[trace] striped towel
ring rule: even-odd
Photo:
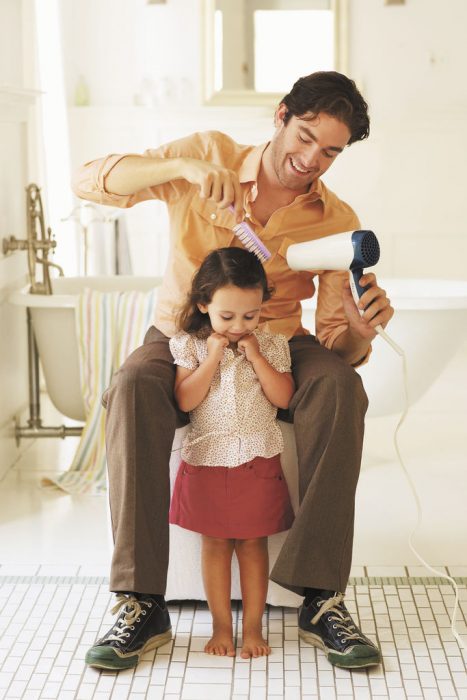
[[[102,394],[109,385],[114,371],[120,367],[131,352],[143,343],[144,336],[154,317],[157,289],[149,291],[103,292],[85,288],[79,299],[76,316],[76,330],[79,346],[81,386],[86,415],[86,422],[72,463],[67,471],[54,478],[43,479],[43,485],[56,486],[72,494],[99,493],[106,489],[105,423],[105,412],[101,403]]]

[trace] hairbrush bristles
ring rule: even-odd
[[[242,243],[245,248],[257,256],[259,260],[263,263],[271,258],[271,254],[270,252],[256,235],[248,224],[244,221],[233,227],[233,231]],[[233,205],[228,208],[234,213],[235,211]]]
[[[265,262],[271,257],[270,253],[247,225],[243,222],[234,226],[233,231],[242,243],[246,249],[255,254],[259,258],[261,262]]]

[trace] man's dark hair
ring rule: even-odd
[[[369,134],[369,126],[368,105],[357,88],[355,82],[343,74],[333,71],[319,71],[303,77],[296,81],[292,89],[281,101],[287,108],[287,112],[283,119],[285,125],[292,116],[303,118],[307,115],[316,116],[322,112],[334,117],[346,124],[351,132],[351,136],[348,144],[367,138]]]

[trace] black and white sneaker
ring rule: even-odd
[[[352,619],[343,601],[344,595],[340,593],[324,592],[315,597],[308,606],[302,605],[299,611],[299,636],[306,642],[323,650],[331,664],[345,669],[362,668],[381,663],[381,655],[379,650],[358,628]]]
[[[138,594],[124,594],[118,593],[117,602],[111,610],[112,614],[120,613],[113,627],[88,650],[85,661],[88,665],[99,668],[111,670],[121,670],[136,666],[141,656],[146,652],[163,645],[171,640],[172,636],[170,619],[166,604],[158,602],[153,596]]]

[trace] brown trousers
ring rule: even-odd
[[[303,596],[305,586],[344,592],[348,582],[352,554],[355,492],[359,475],[367,398],[359,375],[336,354],[320,346],[313,336],[296,336],[289,343],[296,389],[288,411],[279,411],[279,418],[293,423],[298,457],[300,507],[271,573],[271,580]],[[173,392],[175,369],[166,336],[152,326],[146,335],[143,346],[134,351],[115,375],[104,399],[107,404],[106,437],[110,503],[114,545],[110,583],[110,590],[165,594],[169,551],[169,462],[175,429],[188,423],[188,416],[177,408]]]

